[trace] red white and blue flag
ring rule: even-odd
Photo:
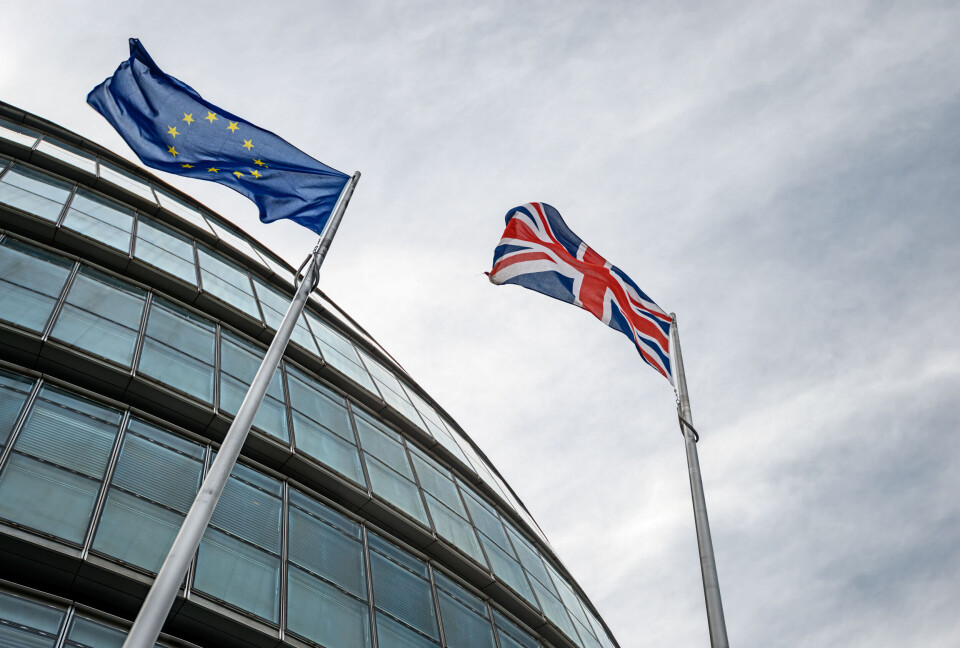
[[[669,332],[672,319],[638,287],[627,275],[600,256],[569,229],[555,208],[545,203],[535,202],[514,208],[506,214],[506,228],[494,254],[492,271],[487,274],[493,284],[513,283],[585,309],[609,326],[621,332],[632,340],[644,361],[673,383],[669,349]]]

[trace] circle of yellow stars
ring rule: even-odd
[[[246,174],[240,171],[233,171],[232,174],[238,178],[249,176],[258,180],[262,175],[258,169],[252,169]],[[212,125],[219,120],[218,114],[207,110],[207,115],[201,119],[206,120]],[[177,136],[183,134],[176,126],[168,126],[167,134],[175,141]],[[183,113],[183,117],[180,121],[184,122],[189,127],[197,120],[193,117],[193,113]],[[240,128],[238,122],[227,120],[229,124],[225,127],[234,135]],[[244,141],[241,147],[249,151],[256,147],[251,139],[240,138]],[[258,168],[270,168],[261,159],[256,158],[252,161]],[[175,144],[168,146],[168,152],[175,158],[181,153],[175,149]],[[222,170],[212,165],[206,172],[217,174]],[[195,168],[195,164],[183,163],[181,167],[187,169]]]

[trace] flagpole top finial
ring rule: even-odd
[[[672,312],[669,315],[671,319],[671,320],[676,321],[676,313]]]

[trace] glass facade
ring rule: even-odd
[[[0,508],[0,536],[9,535],[80,562],[92,560],[119,578],[151,579],[164,558],[234,415],[291,300],[293,271],[231,225],[153,178],[51,126],[56,135],[0,117],[0,180]],[[281,642],[332,648],[344,646],[486,648],[615,646],[596,614],[556,558],[528,514],[495,470],[452,421],[360,328],[316,294],[294,330],[291,347],[273,377],[251,432],[254,448],[233,471],[189,572],[185,591],[208,610]],[[91,616],[71,603],[27,597],[5,584],[0,570],[0,645],[120,646],[125,623]],[[172,424],[171,402],[194,411],[188,430]],[[114,376],[108,383],[77,381],[87,373]],[[493,581],[503,586],[489,595],[480,591]],[[82,172],[62,175],[63,164]]]

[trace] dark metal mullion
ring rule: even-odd
[[[284,407],[287,424],[289,440],[289,450],[292,456],[296,451],[295,434],[293,420],[293,412],[292,403],[290,399],[290,393],[287,376],[286,365],[286,361],[281,361],[277,370],[281,372],[281,379],[284,395]]]
[[[184,583],[184,596],[185,600],[190,600],[192,589],[192,584],[194,579],[199,552],[199,544],[186,573]],[[201,485],[209,470],[211,465],[214,451],[212,444],[207,443],[201,473]],[[197,490],[199,491],[199,484]]]
[[[378,648],[378,637],[376,625],[376,610],[374,596],[372,574],[372,562],[370,558],[370,550],[368,536],[368,530],[365,524],[361,524],[361,539],[363,547],[364,562],[365,566],[367,590],[367,598],[371,630],[372,648]]]
[[[133,259],[137,238],[138,226],[140,214],[139,210],[134,210],[133,220],[130,233],[131,237],[127,252],[128,264]]]
[[[46,342],[49,338],[50,334],[66,300],[67,295],[79,271],[80,266],[80,262],[76,261],[73,266],[46,324],[41,337],[42,342]]]
[[[65,613],[63,621],[53,648],[61,648],[63,647],[70,629],[75,613],[75,604],[70,604]]]
[[[260,321],[266,328],[268,325],[264,313],[265,306],[261,304],[261,300],[256,290],[255,281],[254,283],[252,273],[247,270],[243,270],[247,277],[250,288],[250,293],[253,298],[260,316]]]
[[[431,513],[429,504],[426,499],[425,491],[420,482],[418,474],[404,436],[401,434],[401,445],[405,456],[413,474],[414,482],[417,488],[433,534],[438,539],[440,538]]]
[[[141,355],[146,336],[146,330],[152,305],[154,293],[150,289],[146,296],[143,310],[141,316],[141,320],[135,345],[129,373],[131,377],[135,375],[138,369]]]
[[[348,413],[348,417],[354,437],[355,443],[360,461],[363,474],[366,484],[365,484],[368,497],[372,499],[374,496],[372,488],[372,481],[370,478],[366,463],[366,459],[364,450],[360,441],[354,414],[353,409],[353,405],[349,399],[345,399]]]
[[[497,578],[494,572],[494,568],[480,536],[484,534],[475,523],[466,500],[467,496],[463,493],[458,480],[454,478],[452,480],[459,496],[467,517],[466,518],[468,522],[474,530],[479,547],[489,569],[489,573],[495,578]]]
[[[43,379],[38,379],[32,387],[25,400],[18,417],[15,422],[11,433],[2,452],[0,452],[0,470],[4,467],[25,422],[36,401],[38,394],[44,383]]]
[[[73,184],[70,192],[61,209],[60,213],[55,222],[55,226],[59,229],[62,225],[66,215],[70,208],[78,190],[78,185]]]
[[[130,412],[128,408],[123,414],[113,446],[106,470],[103,478],[94,509],[83,544],[81,560],[86,560],[89,555],[91,545],[100,521],[112,478],[119,458],[120,451],[130,419]]]
[[[432,563],[427,563],[428,571],[428,581],[430,586],[432,598],[434,603],[437,621],[439,635],[439,639],[441,646],[447,646],[443,625],[443,621],[439,604],[439,592],[438,592],[434,577],[434,569]]]
[[[214,412],[219,412],[220,388],[221,377],[220,372],[221,359],[222,329],[219,320],[215,325],[214,373],[213,397],[212,399]]]
[[[284,642],[286,634],[287,608],[288,594],[289,528],[289,484],[285,479],[282,483],[281,557],[280,570],[279,629],[279,641]]]

